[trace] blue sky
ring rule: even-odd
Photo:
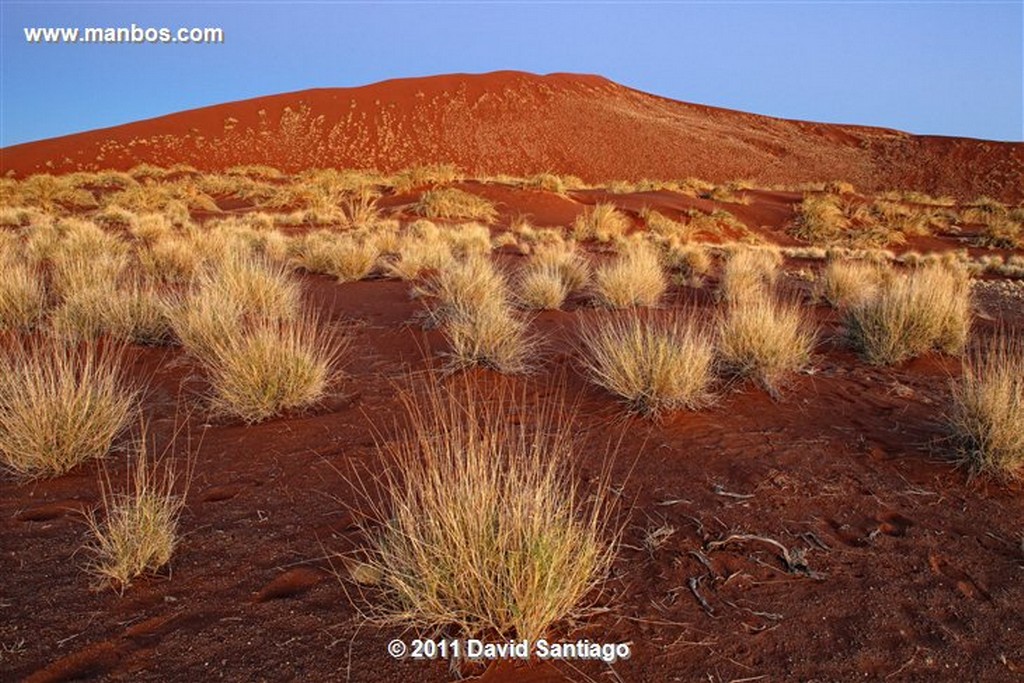
[[[596,73],[626,85],[676,99],[790,118],[884,126],[920,133],[1021,141],[1024,137],[1024,1],[979,2],[812,2],[429,2],[103,2],[0,2],[0,146],[117,124],[216,103],[314,87],[355,86],[392,78],[443,73],[515,69],[540,73],[569,72]],[[25,42],[24,27],[127,26],[133,23],[145,27],[223,27],[227,40],[219,45],[45,45]]]

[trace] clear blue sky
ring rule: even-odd
[[[122,123],[216,103],[307,88],[360,85],[397,77],[506,69],[596,73],[626,85],[671,98],[790,118],[884,126],[925,134],[955,135],[1017,141],[1024,139],[1024,2],[1017,0],[985,2],[758,2],[442,2],[190,2],[23,2],[0,0],[0,146]],[[132,24],[149,27],[222,26],[227,40],[221,45],[47,45],[26,43],[23,27],[124,26]]]

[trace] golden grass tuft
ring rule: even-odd
[[[19,475],[32,478],[62,475],[84,461],[105,456],[118,435],[124,430],[135,410],[137,393],[123,378],[124,351],[122,347],[90,344],[73,346],[48,337],[40,337],[29,340],[10,341],[0,360],[0,453],[4,466]]]
[[[506,374],[529,372],[535,366],[538,339],[529,332],[527,322],[518,317],[508,302],[487,304],[466,311],[444,323],[442,331],[450,347],[449,356],[452,367],[456,369],[474,366],[481,366]]]
[[[619,309],[640,306],[656,306],[669,285],[667,279],[656,252],[644,243],[637,242],[631,244],[627,250],[610,263],[598,268],[594,276],[593,289],[596,302],[601,306]]]
[[[439,271],[416,290],[417,294],[429,297],[433,300],[429,310],[429,317],[435,323],[466,316],[476,310],[488,306],[503,306],[509,297],[506,281],[487,256],[475,256],[461,261],[454,261],[446,268]]]
[[[720,297],[731,304],[752,300],[758,300],[771,290],[778,277],[782,258],[781,254],[777,249],[763,248],[739,247],[732,251],[725,264],[721,277],[719,293]]]
[[[339,234],[328,231],[315,231],[307,234],[298,241],[296,264],[310,272],[331,275],[341,282],[348,282],[361,280],[369,276],[374,272],[380,253],[376,243],[368,239],[363,239],[347,234]]]
[[[797,218],[791,230],[791,234],[795,237],[816,244],[834,243],[843,236],[850,226],[849,220],[845,215],[841,197],[834,194],[812,194],[805,197],[797,209]]]
[[[197,284],[198,290],[236,302],[245,315],[271,319],[289,319],[297,316],[301,307],[301,288],[299,283],[289,275],[288,269],[284,265],[267,261],[260,257],[229,252],[225,259],[201,275]]]
[[[454,258],[449,245],[438,234],[430,236],[410,236],[402,240],[398,248],[398,258],[387,265],[387,273],[391,276],[404,280],[414,280],[429,271],[442,271],[452,263]]]
[[[448,389],[435,385],[416,396],[404,394],[407,417],[397,436],[379,446],[388,467],[375,479],[373,489],[385,491],[380,503],[362,488],[371,510],[362,575],[374,577],[376,586],[363,594],[367,616],[380,623],[432,630],[453,629],[463,637],[493,633],[502,638],[540,639],[558,622],[581,616],[588,601],[596,598],[616,552],[617,534],[610,524],[610,498],[603,478],[596,491],[581,491],[571,469],[581,453],[574,439],[572,412],[563,402],[546,402],[537,409],[507,391],[492,398],[471,387]],[[510,414],[530,410],[531,420],[510,420]]]
[[[141,440],[129,469],[125,490],[116,493],[108,475],[100,478],[103,519],[99,519],[94,511],[86,517],[93,540],[87,549],[94,555],[88,569],[98,577],[111,582],[122,592],[135,578],[147,573],[155,573],[168,564],[180,539],[178,524],[185,500],[184,492],[176,492],[179,476],[170,460],[150,458]]]
[[[171,327],[168,305],[161,290],[155,286],[137,278],[128,277],[121,281],[110,283],[95,282],[72,291],[66,295],[60,305],[53,310],[50,321],[53,333],[70,341],[90,340],[107,334],[114,339],[143,344],[163,344],[171,338]]]
[[[427,318],[431,325],[440,325],[450,348],[449,355],[452,368],[483,366],[505,373],[527,372],[531,366],[531,355],[536,351],[537,339],[528,332],[527,325],[514,311],[505,279],[486,256],[473,256],[463,261],[453,261],[449,267],[438,272],[416,291],[417,295],[429,297]]]
[[[819,289],[820,296],[833,308],[843,308],[864,303],[876,295],[880,287],[892,277],[893,272],[890,266],[862,260],[837,260],[829,261],[822,273]]]
[[[665,410],[681,408],[695,410],[709,404],[711,396],[709,389],[714,379],[715,369],[714,345],[711,336],[703,325],[693,322],[692,316],[678,313],[657,316],[634,313],[623,316],[607,316],[581,326],[580,335],[584,367],[592,381],[625,401],[631,410],[648,415],[656,415]]]
[[[488,224],[494,222],[498,213],[492,202],[484,198],[456,188],[438,188],[425,191],[413,209],[417,214],[430,218],[475,220]]]
[[[953,409],[949,418],[957,447],[956,459],[974,473],[993,473],[1009,479],[1024,479],[1024,343],[1017,339],[1000,336],[965,358],[961,379],[953,383],[952,390]]]
[[[781,383],[787,375],[797,372],[809,364],[817,335],[799,304],[783,302],[766,293],[731,305],[720,318],[718,330],[719,355],[726,369],[736,376],[753,378],[774,396],[778,395]]]
[[[348,343],[340,342],[322,328],[316,318],[306,316],[287,320],[264,319],[252,322],[222,335],[211,334],[197,357],[205,371],[213,391],[210,402],[214,412],[237,417],[248,423],[256,423],[288,411],[310,407],[324,397],[339,375],[338,367]]]
[[[17,330],[29,330],[36,326],[46,311],[47,303],[47,296],[42,274],[32,265],[18,262],[0,255],[0,331]]]
[[[608,243],[624,237],[630,226],[630,219],[615,207],[615,205],[607,203],[599,203],[587,209],[576,218],[573,227],[573,236],[580,241],[592,239],[602,243]]]
[[[142,271],[149,277],[155,280],[170,284],[185,284],[193,281],[198,275],[204,262],[204,256],[194,242],[184,237],[175,236],[159,240],[138,251],[137,258]]]
[[[936,263],[893,278],[887,287],[866,301],[850,307],[846,315],[847,334],[854,347],[871,363],[886,365],[899,363],[935,349],[954,355],[961,353],[966,346],[971,324],[970,285],[967,274],[961,269]]]
[[[562,306],[569,294],[569,289],[560,272],[557,268],[544,265],[538,266],[530,265],[518,276],[515,286],[517,300],[523,307],[538,310],[557,310]]]
[[[528,268],[556,271],[569,293],[579,291],[587,285],[591,278],[591,268],[586,256],[577,249],[575,243],[569,242],[540,243],[531,256]]]

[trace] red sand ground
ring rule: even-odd
[[[9,147],[0,151],[0,172],[30,173],[131,167],[144,162],[165,166],[183,162],[204,170],[219,170],[236,164],[268,164],[292,173],[313,167],[377,168],[386,172],[426,163],[451,162],[474,174],[530,174],[548,171],[579,176],[588,181],[699,178],[715,182],[749,178],[761,185],[844,179],[864,190],[911,189],[970,200],[985,194],[1007,202],[1024,199],[1024,144],[908,134],[886,129],[792,121],[679,102],[633,90],[596,76],[557,74],[542,76],[507,71],[480,75],[453,75],[389,81],[357,88],[317,89],[213,106],[110,128]]]
[[[609,609],[553,636],[633,643],[633,658],[609,668],[599,664],[465,669],[485,681],[851,681],[1006,681],[1024,678],[1024,489],[966,475],[945,461],[949,381],[959,373],[959,361],[934,354],[894,368],[871,368],[844,347],[839,316],[825,307],[811,307],[822,329],[813,370],[795,377],[777,402],[749,384],[722,386],[718,403],[705,411],[673,413],[660,422],[626,417],[612,398],[583,379],[571,349],[577,320],[595,313],[576,298],[562,311],[539,314],[531,325],[547,338],[542,366],[533,376],[517,379],[545,390],[552,377],[562,377],[569,397],[579,397],[580,477],[587,483],[599,475],[606,443],[627,434],[613,467],[624,528],[622,552],[600,605]],[[194,476],[182,522],[185,534],[167,577],[141,579],[123,594],[91,587],[82,546],[88,535],[79,511],[98,505],[98,467],[92,463],[56,480],[27,483],[0,476],[0,680],[92,680],[452,681],[446,664],[392,660],[384,649],[390,638],[414,634],[362,625],[328,556],[360,547],[362,536],[344,502],[355,500],[345,475],[357,467],[380,468],[372,430],[388,432],[399,410],[394,386],[445,349],[439,334],[409,323],[422,304],[409,298],[408,283],[379,280],[340,285],[320,276],[302,276],[311,305],[354,336],[354,359],[338,392],[316,410],[250,427],[208,417],[200,397],[204,387],[193,363],[178,349],[134,348],[133,376],[150,384],[145,404],[155,438],[166,441],[183,406],[194,410],[187,424],[197,447]],[[601,81],[503,74],[487,77],[499,83],[533,82],[536,96],[559,101],[567,88],[609,116],[622,101],[692,115],[705,129],[726,130],[729,120],[755,121],[748,134],[758,140],[811,126],[669,103]],[[536,191],[467,185],[503,204],[501,224],[524,212],[541,224],[566,224],[587,203],[607,198],[630,210],[646,203],[670,215],[699,201],[664,193],[632,195],[575,194],[567,200]],[[993,287],[977,295],[976,341],[1001,327],[1024,332],[1023,299]],[[796,196],[754,191],[750,206],[730,206],[757,232],[779,239]],[[377,85],[409,94],[403,111],[411,111],[421,89],[427,102],[465,81],[465,99],[517,111],[502,90],[472,90],[470,77]],[[788,569],[777,547],[750,539],[710,551],[708,544],[733,534],[766,536],[803,555],[807,571]],[[676,287],[666,302],[713,311],[712,290]],[[988,180],[958,166],[959,175],[923,189],[958,194]],[[48,155],[50,142],[4,150],[23,172]],[[908,145],[928,145],[897,133],[820,126],[815,130],[882,137]],[[220,127],[227,108],[166,119]],[[656,550],[643,549],[644,532],[667,524],[676,531]],[[613,145],[602,150],[591,177],[619,168]],[[859,158],[863,149],[829,140],[832,161]],[[80,138],[84,148],[123,133],[104,131]],[[702,161],[726,173],[732,158],[715,154]],[[958,236],[938,236],[930,247],[959,248]],[[124,464],[116,455],[108,459],[115,481],[123,480]],[[507,157],[525,165],[532,157],[514,144]],[[77,138],[66,138],[60,156],[77,155]],[[143,158],[112,155],[104,161],[130,166]],[[524,257],[503,253],[499,263],[512,270]],[[788,276],[785,287],[806,293],[806,283]],[[155,160],[199,162],[190,153]],[[476,374],[483,382],[506,381],[488,371]],[[452,119],[465,120],[464,104],[450,109]],[[264,100],[267,111],[295,96]],[[839,161],[823,177],[845,177]],[[127,138],[157,128],[144,121]],[[964,148],[991,143],[939,141]],[[790,180],[776,165],[771,181]],[[815,264],[791,261],[790,273]],[[1001,159],[1020,159],[1018,145]],[[719,152],[741,143],[723,139]],[[364,163],[382,167],[383,154]],[[636,175],[653,175],[638,163]]]

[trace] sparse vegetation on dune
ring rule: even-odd
[[[354,576],[371,585],[363,590],[365,615],[378,622],[421,629],[454,629],[464,637],[496,632],[502,638],[540,638],[559,622],[576,616],[597,593],[616,551],[616,533],[609,523],[609,496],[604,484],[594,492],[580,490],[571,470],[578,456],[570,412],[564,404],[550,401],[531,411],[532,420],[509,420],[508,412],[526,410],[521,397],[507,393],[492,397],[458,384],[452,388],[435,385],[420,393],[403,395],[407,418],[396,439],[385,442],[380,447],[387,466],[374,482],[374,489],[384,490],[383,501],[364,492],[372,509],[368,530],[369,544]]]
[[[630,409],[642,414],[653,415],[676,408],[697,409],[709,404],[710,389],[715,373],[715,353],[711,333],[690,315],[675,313],[662,315],[634,312],[624,316],[608,315],[583,325],[580,330],[583,365],[592,381],[623,400]]]
[[[44,477],[61,475],[83,462],[106,455],[117,437],[126,427],[136,409],[137,391],[130,386],[124,376],[124,348],[114,345],[99,346],[95,344],[69,345],[60,340],[42,336],[25,340],[5,341],[4,353],[0,358],[0,455],[6,468],[24,477]]]
[[[896,364],[935,349],[954,355],[961,353],[966,346],[971,324],[970,288],[968,277],[962,269],[936,264],[895,276],[886,287],[867,300],[850,307],[846,315],[847,330],[851,342],[869,362],[879,364]]]
[[[974,473],[992,473],[1012,479],[1024,479],[1024,343],[1018,338],[1000,336],[966,356],[963,364],[962,377],[952,385],[952,410],[949,418],[956,444],[956,459]]]

